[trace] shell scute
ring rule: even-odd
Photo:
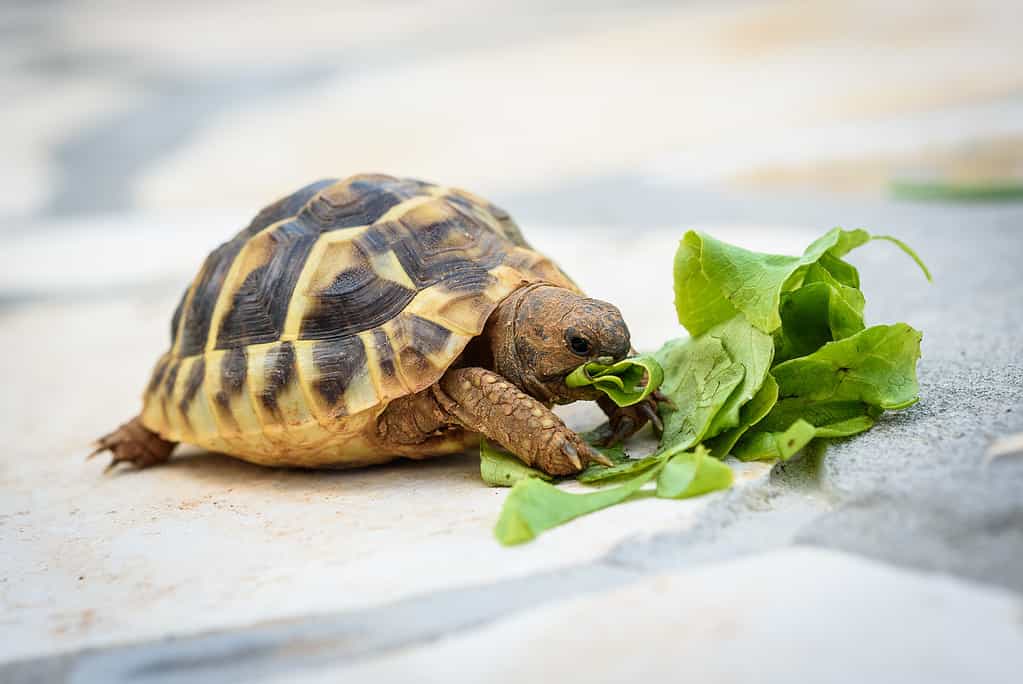
[[[235,259],[245,243],[237,239],[223,244],[213,251],[202,266],[198,278],[187,297],[187,302],[184,307],[181,326],[175,351],[178,356],[189,356],[202,353],[206,346],[214,311],[226,277]]]
[[[419,193],[423,184],[413,181],[404,181],[387,176],[367,174],[353,177],[325,188],[305,207],[299,216],[305,221],[318,227],[324,232],[369,225],[377,221],[390,210]]]
[[[261,232],[251,239],[237,258],[230,280],[236,286],[226,285],[219,308],[223,306],[214,348],[224,349],[276,341],[283,331],[292,294],[301,274],[304,263],[319,234],[298,221],[286,221],[270,229]]]
[[[416,294],[416,290],[386,277],[377,270],[362,248],[355,241],[329,243],[324,250],[304,296],[306,309],[303,315],[299,335],[299,339],[333,339],[354,335],[377,327],[401,312]]]

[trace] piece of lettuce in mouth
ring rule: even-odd
[[[604,393],[617,405],[623,407],[636,404],[644,400],[658,389],[663,379],[663,372],[661,367],[653,357],[648,355],[637,355],[609,365],[594,361],[581,365],[566,377],[566,385],[571,388],[592,387]]]

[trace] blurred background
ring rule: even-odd
[[[477,191],[510,210],[520,223],[628,227],[631,231],[737,216],[735,200],[841,195],[871,200],[895,194],[909,197],[936,182],[1018,192],[1023,173],[1023,4],[1014,0],[833,2],[492,2],[470,1],[276,2],[254,1],[94,2],[6,0],[0,10],[0,83],[6,104],[0,114],[0,228],[8,235],[0,295],[7,304],[73,290],[81,295],[130,283],[181,282],[210,247],[225,239],[263,205],[315,178],[371,171],[416,176]],[[154,259],[139,248],[143,240],[161,253]],[[83,265],[81,249],[98,259]]]

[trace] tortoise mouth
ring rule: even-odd
[[[599,399],[602,393],[591,387],[570,388],[566,382],[567,377],[575,368],[566,372],[546,375],[537,378],[546,396],[541,398],[559,405],[572,403],[576,401],[593,401]]]

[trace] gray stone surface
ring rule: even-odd
[[[593,591],[612,589],[638,577],[636,573],[617,567],[595,564],[494,584],[436,593],[362,611],[301,621],[292,621],[187,638],[153,642],[148,645],[85,651],[77,654],[24,661],[0,667],[1,680],[13,684],[64,679],[82,684],[114,684],[120,682],[217,682],[262,681],[345,665],[399,649],[425,644],[499,620],[548,601],[552,595],[565,598]]]
[[[597,682],[698,680],[716,682],[748,681],[769,682],[992,682],[1014,681],[1023,665],[1023,638],[1018,600],[1007,592],[973,586],[938,575],[928,576],[832,551],[792,548],[697,568],[648,576],[630,585],[542,605],[477,630],[354,664],[301,677],[307,684],[327,683],[343,676],[356,680],[378,682],[472,680],[513,684],[522,681],[577,681]]]

